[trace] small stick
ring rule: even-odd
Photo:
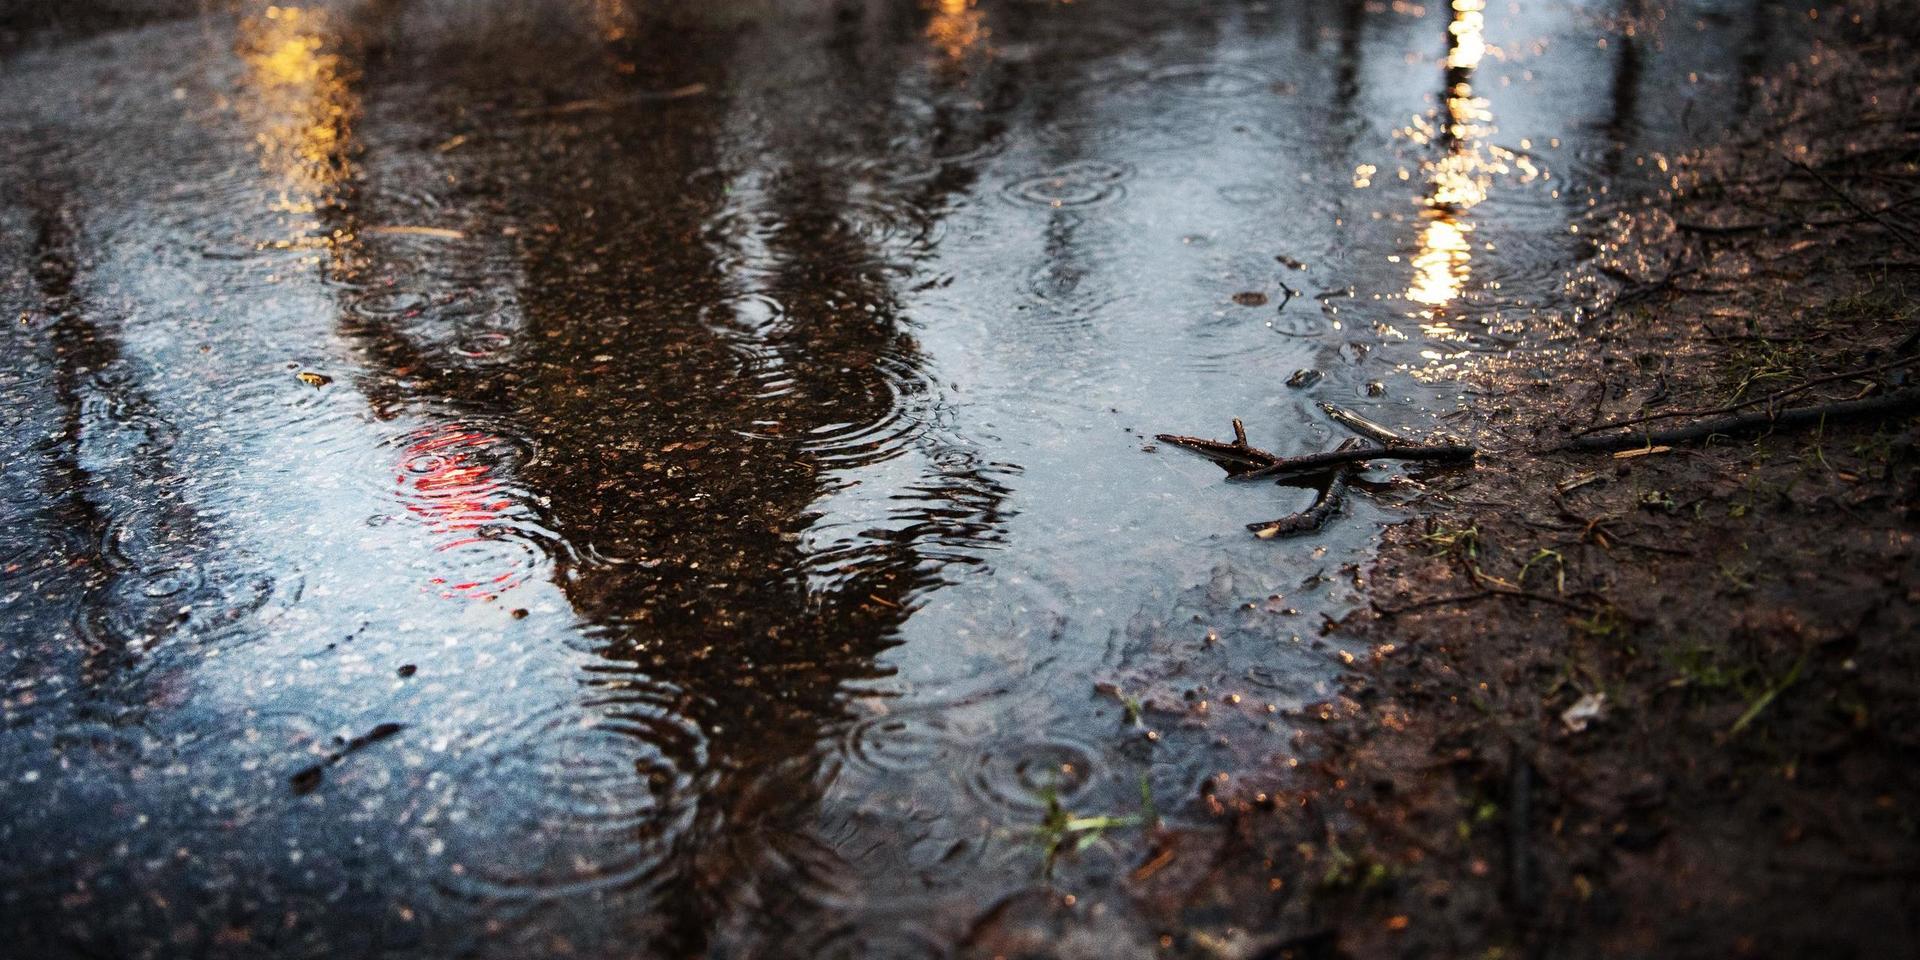
[[[1783,411],[1766,411],[1711,419],[1688,426],[1664,431],[1606,436],[1582,436],[1553,448],[1546,452],[1584,451],[1615,451],[1655,445],[1668,445],[1702,439],[1713,435],[1809,425],[1826,421],[1883,415],[1920,410],[1920,388],[1907,388],[1878,397],[1800,407]],[[1244,479],[1276,469],[1264,468],[1235,478]]]
[[[1157,434],[1155,440],[1188,449],[1222,465],[1231,475],[1270,466],[1281,461],[1281,457],[1248,445],[1243,422],[1236,417],[1232,422],[1235,440],[1230,443],[1198,437],[1167,434]]]
[[[1469,445],[1448,444],[1444,445],[1412,445],[1388,447],[1359,447],[1291,458],[1278,458],[1276,463],[1230,477],[1231,481],[1247,481],[1269,479],[1296,473],[1324,471],[1334,467],[1371,460],[1442,461],[1470,460],[1477,454],[1476,448]]]
[[[1388,446],[1411,445],[1411,440],[1383,425],[1370,420],[1355,412],[1321,400],[1317,405],[1334,420],[1347,428],[1368,438]]]
[[[1718,408],[1674,411],[1643,415],[1617,422],[1592,426],[1575,432],[1576,437],[1657,420],[1691,416],[1701,416],[1730,413],[1755,406],[1767,405],[1803,392],[1813,387],[1835,382],[1850,380],[1903,367],[1920,361],[1920,357],[1907,357],[1897,360],[1817,378],[1793,387],[1750,400]]]
[[[1261,539],[1295,536],[1317,531],[1342,509],[1351,478],[1356,468],[1350,464],[1335,470],[1328,484],[1308,509],[1274,520],[1248,524],[1247,528]]]
[[[1794,165],[1812,176],[1823,186],[1860,214],[1873,220],[1903,242],[1911,249],[1920,251],[1920,247],[1911,233],[1865,206],[1817,170],[1803,162],[1796,160],[1789,160]]]

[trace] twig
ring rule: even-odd
[[[1681,443],[1723,434],[1808,425],[1834,420],[1876,416],[1920,410],[1920,388],[1908,388],[1878,397],[1801,407],[1783,411],[1767,411],[1711,419],[1685,427],[1649,433],[1634,433],[1612,436],[1582,436],[1544,452],[1583,451],[1614,451],[1646,446]]]
[[[1914,237],[1905,229],[1893,223],[1874,211],[1866,207],[1816,169],[1798,160],[1789,160],[1794,165],[1812,176],[1823,186],[1859,213],[1873,220],[1898,238],[1910,248],[1920,252],[1920,245],[1916,244]]]
[[[1386,607],[1375,601],[1371,605],[1375,612],[1384,617],[1396,616],[1416,610],[1459,603],[1470,603],[1498,596],[1559,606],[1591,616],[1599,612],[1597,608],[1561,597],[1524,590],[1487,586],[1476,592],[1441,596],[1415,601],[1396,607]]]
[[[1323,401],[1316,404],[1327,414],[1338,423],[1359,434],[1387,446],[1410,445],[1413,441],[1385,426],[1370,420],[1353,411]]]
[[[1883,372],[1920,362],[1920,357],[1908,357],[1873,366],[1817,378],[1791,388],[1739,403],[1717,408],[1673,411],[1644,415],[1613,423],[1591,426],[1575,432],[1576,437],[1657,420],[1691,416],[1705,416],[1729,413],[1755,406],[1766,405],[1803,392],[1813,387]]]
[[[1429,461],[1451,461],[1470,460],[1478,453],[1473,446],[1457,444],[1411,445],[1387,447],[1364,446],[1290,458],[1279,458],[1275,463],[1230,477],[1236,481],[1250,481],[1276,478],[1293,474],[1324,471],[1334,467],[1374,460]]]
[[[1220,464],[1232,475],[1255,469],[1268,467],[1283,461],[1281,457],[1248,445],[1243,422],[1236,417],[1232,422],[1235,440],[1230,443],[1198,437],[1167,434],[1156,434],[1156,440],[1191,450]]]
[[[1327,485],[1308,509],[1274,520],[1248,524],[1247,528],[1261,539],[1295,536],[1318,530],[1342,508],[1355,468],[1352,464],[1334,471]]]

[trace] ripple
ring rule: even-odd
[[[164,560],[148,567],[124,571],[84,602],[77,626],[84,637],[101,649],[137,652],[178,641],[202,642],[233,637],[270,620],[299,597],[298,578],[284,583],[256,565],[234,557],[205,562]]]
[[[84,539],[80,532],[51,518],[34,516],[32,511],[17,511],[0,530],[0,582],[18,577],[26,577],[58,567],[82,553]]]
[[[853,197],[838,205],[836,222],[863,245],[877,250],[906,248],[912,250],[925,250],[937,247],[947,231],[947,218],[920,208],[903,198],[874,193]]]
[[[770,954],[836,960],[856,960],[874,957],[898,958],[905,960],[945,958],[951,955],[941,936],[913,925],[920,921],[901,918],[899,923],[859,924],[848,922],[790,938]]]
[[[1095,780],[1097,770],[1094,752],[1078,744],[1062,740],[1004,743],[979,755],[964,774],[966,788],[975,799],[992,808],[1025,812],[1046,809],[1046,793],[1050,790],[1057,801],[1066,806]]]
[[[516,337],[513,332],[503,329],[482,328],[463,331],[454,341],[452,352],[460,358],[477,363],[492,364],[506,364],[516,359],[515,347]]]
[[[1231,64],[1192,63],[1163,66],[1150,71],[1142,79],[1142,83],[1178,96],[1212,100],[1239,98],[1271,90],[1274,83],[1272,78],[1254,69]]]
[[[1083,326],[1096,314],[1120,301],[1122,297],[1111,285],[1095,278],[1095,269],[1083,263],[1049,259],[1032,269],[1024,279],[1023,287],[1032,300],[1052,308],[1051,313],[1062,321],[1077,326]]]
[[[1098,206],[1116,202],[1125,196],[1125,182],[1135,174],[1131,165],[1095,160],[1080,160],[1060,165],[1050,170],[1013,181],[1003,188],[1003,195],[1018,203],[1047,208],[1074,208]]]
[[[747,435],[767,439],[788,439],[826,468],[850,468],[878,463],[895,457],[925,432],[925,423],[914,411],[931,387],[917,357],[882,353],[861,366],[822,370],[813,367],[803,350],[783,350],[782,360],[795,382],[789,387],[781,383],[780,398],[763,422],[780,428],[776,432],[763,428]],[[819,423],[821,416],[855,414],[847,419]]]
[[[928,770],[947,761],[959,745],[959,741],[947,727],[934,716],[910,714],[872,718],[854,725],[840,741],[840,752],[849,769],[884,780],[894,775]]]
[[[395,284],[356,290],[342,298],[341,305],[349,316],[365,321],[383,324],[422,316],[435,305],[434,298],[428,293]]]
[[[786,326],[786,309],[778,299],[764,294],[752,293],[729,296],[701,308],[702,323],[710,330],[725,339],[740,361],[742,378],[754,385],[747,395],[756,399],[773,399],[793,393],[798,385],[795,374],[772,341],[779,337]]]
[[[436,544],[427,563],[429,571],[427,582],[442,597],[490,600],[524,583],[551,566],[554,551],[546,545],[558,539],[508,524],[489,524]]]
[[[437,840],[445,844],[449,886],[463,895],[506,899],[549,899],[642,882],[662,864],[692,820],[697,773],[706,765],[705,742],[695,725],[650,703],[601,701],[554,712],[525,726],[462,772],[452,789]]]
[[[382,441],[379,448],[387,460],[381,473],[389,480],[382,492],[391,501],[405,507],[415,517],[444,530],[474,529],[495,522],[525,501],[516,483],[518,470],[535,455],[532,442],[473,421],[452,421],[422,427]]]
[[[140,384],[148,378],[131,365],[120,364],[96,372],[88,378],[80,408],[85,456],[94,463],[117,463],[136,462],[166,451],[176,445],[176,431],[172,425],[153,411],[149,402],[139,391]]]
[[[194,552],[202,532],[185,519],[184,509],[178,505],[172,490],[150,491],[144,501],[118,506],[108,520],[101,536],[100,551],[109,569],[125,572],[152,566],[157,558],[189,556]]]
[[[371,485],[377,499],[397,509],[393,514],[376,515],[376,522],[408,519],[429,534],[428,551],[413,562],[423,575],[422,588],[447,599],[490,600],[547,572],[569,551],[563,538],[548,528],[530,493],[520,484],[519,471],[536,455],[533,443],[482,421],[467,419],[422,426],[379,443],[372,460],[358,468],[360,484]]]
[[[1235,308],[1230,311],[1218,311],[1189,322],[1185,339],[1189,346],[1180,352],[1181,369],[1203,373],[1225,373],[1279,369],[1285,362],[1299,365],[1310,357],[1304,345],[1287,336],[1274,336],[1276,319],[1264,312]]]
[[[346,415],[353,405],[342,399],[352,394],[337,386],[336,363],[326,358],[306,357],[289,361],[276,367],[245,372],[215,381],[209,385],[209,393],[219,396],[223,414],[231,414],[246,423],[250,429],[270,430],[295,425],[311,425],[315,420]],[[301,380],[302,373],[318,373],[327,380],[317,384]]]

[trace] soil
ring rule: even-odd
[[[1308,887],[1321,939],[1293,949],[1359,956],[1891,956],[1906,953],[1918,936],[1920,653],[1912,644],[1920,602],[1920,419],[1901,415],[1607,453],[1541,452],[1587,427],[1656,415],[1643,431],[1688,424],[1722,407],[1781,393],[1760,412],[1876,395],[1910,384],[1916,365],[1918,249],[1897,211],[1916,198],[1917,128],[1901,102],[1913,89],[1911,76],[1862,62],[1851,67],[1885,97],[1870,116],[1798,120],[1804,151],[1783,154],[1775,138],[1699,161],[1693,184],[1661,209],[1617,218],[1621,234],[1663,234],[1654,272],[1614,266],[1625,290],[1571,351],[1547,343],[1479,371],[1467,415],[1449,426],[1485,450],[1473,474],[1437,482],[1426,518],[1394,528],[1368,578],[1372,605],[1337,626],[1377,651],[1325,712],[1324,749],[1313,785],[1267,800],[1278,813],[1243,813],[1270,853],[1272,830],[1313,837],[1290,845],[1280,877]]]
[[[1782,411],[1906,390],[1920,367],[1920,227],[1906,214],[1920,197],[1920,137],[1910,43],[1887,32],[1850,60],[1826,50],[1769,89],[1784,121],[1738,145],[1675,160],[1672,194],[1604,215],[1593,267],[1615,294],[1581,326],[1539,339],[1468,374],[1469,402],[1443,429],[1480,446],[1475,469],[1427,473],[1422,517],[1390,529],[1376,563],[1355,575],[1371,603],[1325,631],[1372,647],[1319,715],[1299,771],[1248,769],[1212,798],[1226,836],[1164,833],[1139,854],[1130,896],[1165,924],[1159,947],[1181,955],[1253,957],[1877,957],[1907,955],[1920,935],[1920,652],[1912,644],[1920,611],[1920,421],[1910,413],[1816,422],[1607,453],[1552,449],[1601,425],[1649,417],[1637,430],[1668,430],[1722,414]],[[988,917],[979,955],[1079,955],[1033,916],[1071,912],[1071,899],[1007,906],[1028,920]],[[1086,915],[1059,930],[1098,927]]]

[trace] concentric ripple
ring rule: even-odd
[[[537,719],[503,741],[460,774],[435,840],[444,845],[448,886],[468,896],[513,899],[547,899],[640,882],[660,865],[691,821],[696,780],[705,764],[705,741],[695,725],[650,703],[599,703],[585,713],[566,708]]]
[[[1150,71],[1143,79],[1143,83],[1178,96],[1212,100],[1239,98],[1271,90],[1274,82],[1270,77],[1252,68],[1231,64],[1196,63],[1168,65]]]
[[[1071,741],[1059,740],[1037,740],[1001,744],[981,753],[964,773],[966,788],[973,797],[990,808],[1023,812],[1045,809],[1048,792],[1063,805],[1084,791],[1096,778],[1098,771],[1095,751]]]
[[[147,567],[126,571],[115,577],[83,604],[78,625],[82,634],[104,649],[139,651],[177,640],[204,641],[240,635],[251,627],[270,621],[275,613],[298,599],[298,585],[287,586],[260,567],[231,558],[205,561],[164,559]]]
[[[1079,160],[1060,165],[1044,172],[1021,178],[1006,185],[1002,193],[1011,200],[1022,204],[1052,209],[1100,206],[1116,202],[1125,196],[1125,182],[1133,177],[1135,171],[1130,165],[1096,160]]]
[[[747,395],[756,399],[773,399],[792,393],[797,387],[795,375],[772,341],[779,336],[786,324],[786,308],[779,300],[766,294],[750,293],[730,296],[708,304],[701,309],[702,324],[726,340],[740,360],[742,378],[752,385]]]
[[[174,427],[155,412],[139,391],[144,378],[142,372],[125,363],[95,372],[89,379],[80,406],[83,429],[82,439],[85,458],[97,465],[138,462],[172,448],[177,439]]]
[[[849,769],[881,779],[898,774],[925,771],[945,763],[958,749],[959,741],[935,715],[916,713],[908,715],[872,718],[853,725],[841,740],[840,750]]]
[[[381,468],[389,480],[381,494],[432,536],[430,552],[414,562],[422,569],[423,588],[446,599],[490,600],[538,576],[562,550],[561,538],[547,529],[518,480],[518,470],[533,456],[532,444],[475,422],[460,421],[429,425],[392,438],[381,446],[388,460]]]
[[[878,353],[861,365],[824,369],[807,355],[805,343],[781,343],[779,376],[762,382],[771,401],[762,428],[745,435],[793,441],[825,468],[850,468],[878,463],[895,457],[925,430],[922,399],[933,390],[918,358],[897,351]]]

